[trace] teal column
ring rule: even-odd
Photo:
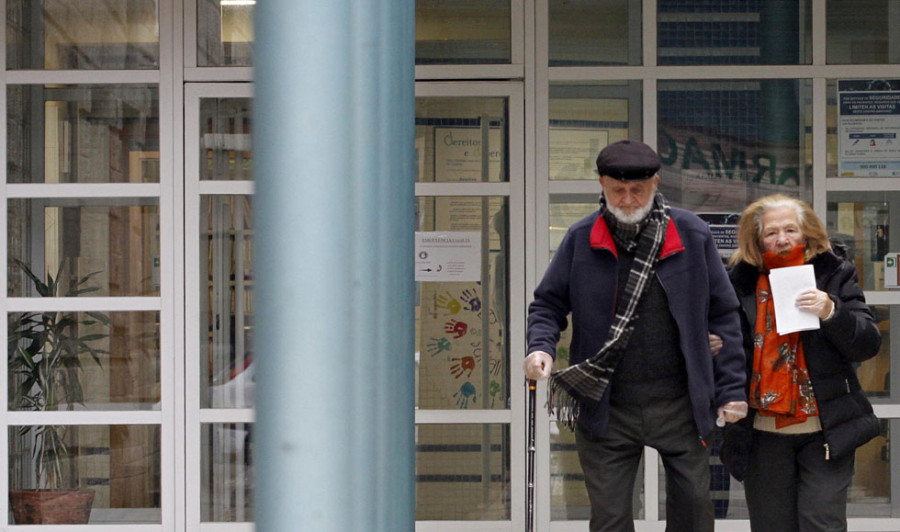
[[[257,473],[256,522],[258,531],[414,531],[414,242],[414,0],[266,0],[255,7],[254,174],[257,183],[255,215],[258,285],[255,325],[257,376],[255,464]]]

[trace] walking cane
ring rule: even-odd
[[[535,438],[536,414],[535,410],[536,396],[536,380],[528,380],[528,420],[527,437],[528,443],[527,454],[527,486],[526,501],[527,513],[526,532],[534,532],[534,484],[535,474],[534,470],[535,456]]]

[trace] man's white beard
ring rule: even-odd
[[[652,208],[654,195],[650,199],[646,205],[627,213],[623,210],[617,207],[611,205],[607,205],[608,210],[615,216],[618,221],[628,224],[635,224],[644,220]]]

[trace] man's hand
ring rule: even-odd
[[[536,351],[531,353],[524,359],[523,366],[524,371],[527,378],[533,380],[541,380],[546,379],[550,376],[553,363],[553,359],[551,355],[542,351]]]
[[[731,423],[736,422],[746,417],[748,410],[748,403],[744,401],[732,401],[718,408],[718,418],[715,423],[722,428],[727,423]]]
[[[723,342],[722,338],[715,334],[709,332],[708,336],[709,338],[710,350],[713,357],[717,356],[723,346]]]

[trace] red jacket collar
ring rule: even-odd
[[[610,251],[618,258],[617,250],[613,239],[603,216],[598,216],[591,231],[590,240],[591,247],[595,249],[606,249]],[[674,220],[670,219],[666,229],[665,239],[660,254],[660,260],[674,254],[685,250]]]

